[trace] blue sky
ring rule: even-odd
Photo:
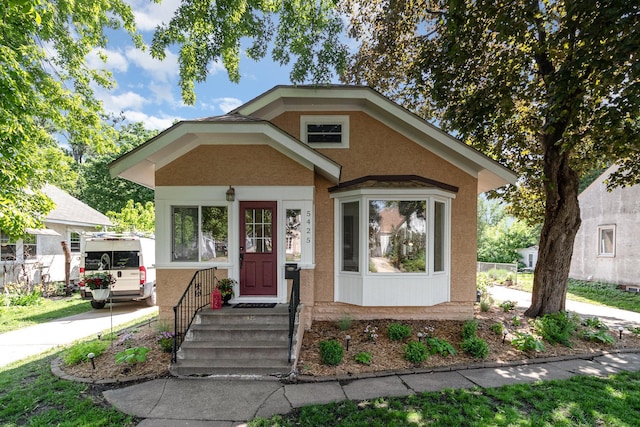
[[[101,88],[96,90],[98,98],[102,100],[106,111],[115,114],[123,113],[128,122],[143,122],[148,129],[166,129],[176,120],[205,117],[223,114],[279,84],[289,84],[289,67],[281,67],[268,59],[258,62],[249,59],[242,55],[240,67],[241,79],[238,84],[230,82],[226,72],[221,64],[210,65],[210,72],[206,82],[196,87],[196,105],[187,107],[182,101],[178,81],[177,47],[168,52],[165,60],[159,61],[152,58],[149,53],[136,49],[124,31],[110,34],[108,50],[104,52],[109,59],[105,64],[95,52],[87,58],[89,65],[95,68],[105,68],[111,71],[117,83],[117,87],[108,91]],[[134,10],[138,28],[147,43],[151,42],[155,27],[163,22],[168,22],[179,4],[180,0],[162,0],[161,4],[154,3],[149,0],[128,0]]]

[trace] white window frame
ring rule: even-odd
[[[202,260],[203,250],[202,243],[203,239],[202,230],[203,213],[202,212],[203,208],[214,207],[227,208],[227,254],[229,254],[229,239],[231,229],[230,225],[231,221],[229,215],[230,210],[228,204],[214,203],[190,204],[181,205],[176,203],[170,206],[170,235],[171,249],[172,253],[170,258],[172,263],[181,265],[193,263],[212,265],[216,266],[221,265],[227,265],[229,262],[229,255],[227,255],[227,260]],[[173,220],[174,208],[197,208],[197,218],[198,222],[197,227],[197,241],[198,251],[196,260],[176,260],[173,256],[174,243],[173,226]]]
[[[597,241],[597,245],[598,257],[610,258],[615,257],[616,249],[616,225],[599,225],[598,228]],[[603,232],[612,231],[612,248],[611,252],[605,252],[603,244]]]
[[[301,141],[314,148],[349,148],[349,115],[300,115],[300,129]],[[308,142],[307,125],[326,125],[328,124],[338,124],[342,126],[341,139],[341,143],[328,143]]]
[[[77,232],[73,231],[69,232],[69,249],[71,253],[80,253],[81,251],[81,234]],[[77,250],[74,250],[74,246],[77,246]],[[78,238],[74,239],[74,235],[78,236],[76,237]]]

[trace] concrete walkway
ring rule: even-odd
[[[627,353],[605,354],[597,357],[583,358],[557,358],[531,364],[499,365],[495,363],[487,363],[482,367],[449,371],[417,373],[399,373],[385,376],[356,378],[309,383],[285,384],[273,381],[230,380],[199,378],[195,379],[173,378],[161,379],[103,392],[105,397],[117,410],[145,419],[137,426],[146,427],[169,427],[186,426],[195,427],[214,426],[218,427],[242,425],[256,417],[270,417],[276,414],[285,414],[293,409],[312,404],[324,404],[348,399],[359,401],[383,397],[400,397],[427,391],[437,391],[447,388],[488,388],[520,383],[530,383],[540,380],[567,379],[576,375],[606,376],[625,371],[640,371],[640,351]]]
[[[103,309],[99,310],[93,309],[84,313],[29,327],[18,330],[0,334],[0,367],[28,357],[40,354],[55,347],[69,344],[75,341],[98,333],[147,315],[157,314],[158,307],[147,307],[144,302],[126,302],[113,304],[113,309],[108,305]]]
[[[566,302],[566,310],[570,312],[574,312],[585,318],[597,317],[612,329],[616,330],[621,326],[626,329],[627,326],[640,326],[640,313],[603,306],[568,300]],[[517,306],[526,308],[531,305],[531,293],[517,290],[501,286],[494,286],[489,288],[489,292],[496,302],[501,301],[511,301],[515,302]]]

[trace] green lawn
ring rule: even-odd
[[[40,298],[39,304],[26,306],[0,306],[0,333],[6,332],[50,321],[56,319],[81,313],[92,310],[89,302],[81,299],[80,294],[77,293],[70,297],[46,298]]]
[[[599,282],[591,282],[569,279],[567,299],[595,304],[608,306],[636,312],[640,312],[640,295],[634,293],[622,291],[614,284]],[[531,292],[533,285],[533,274],[528,274],[518,273],[516,282],[510,288]]]
[[[384,398],[361,402],[344,401],[325,405],[314,405],[301,408],[285,416],[275,416],[269,419],[255,419],[248,424],[252,427],[285,426],[424,426],[622,426],[640,425],[640,373],[624,373],[604,379],[592,377],[575,377],[569,380],[514,385],[494,389],[452,390],[424,393],[402,398]]]

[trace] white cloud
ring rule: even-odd
[[[139,31],[149,31],[154,30],[159,25],[163,23],[168,24],[174,13],[180,4],[182,0],[163,0],[160,4],[146,0],[131,0],[130,3],[133,9],[137,27]]]
[[[154,103],[159,104],[166,104],[178,107],[182,106],[181,102],[177,102],[172,91],[173,89],[173,85],[163,84],[157,84],[152,82],[148,85],[148,89],[152,92],[153,96]]]
[[[144,123],[145,128],[149,129],[153,129],[164,130],[168,128],[173,124],[175,120],[181,120],[183,119],[174,116],[168,117],[170,116],[163,115],[162,117],[154,116],[150,116],[142,112],[138,111],[132,111],[124,111],[123,113],[126,119],[131,122],[140,122]]]
[[[239,99],[231,97],[224,97],[222,98],[217,98],[212,100],[212,101],[224,114],[238,107],[244,103]]]
[[[103,102],[105,110],[109,112],[116,113],[128,109],[141,109],[148,101],[142,96],[134,92],[130,91],[119,95],[114,95],[110,93],[105,93],[101,94],[100,98]]]
[[[98,51],[94,49],[86,57],[87,64],[90,68],[97,69],[106,69],[113,72],[127,72],[128,68],[128,62],[124,55],[118,50],[101,50],[107,57],[107,62],[105,63],[99,55]]]
[[[132,47],[129,47],[125,53],[128,59],[137,66],[150,74],[152,79],[163,82],[169,81],[175,78],[178,74],[178,67],[177,56],[168,50],[165,51],[166,55],[165,59],[161,61],[153,58],[148,53]]]

